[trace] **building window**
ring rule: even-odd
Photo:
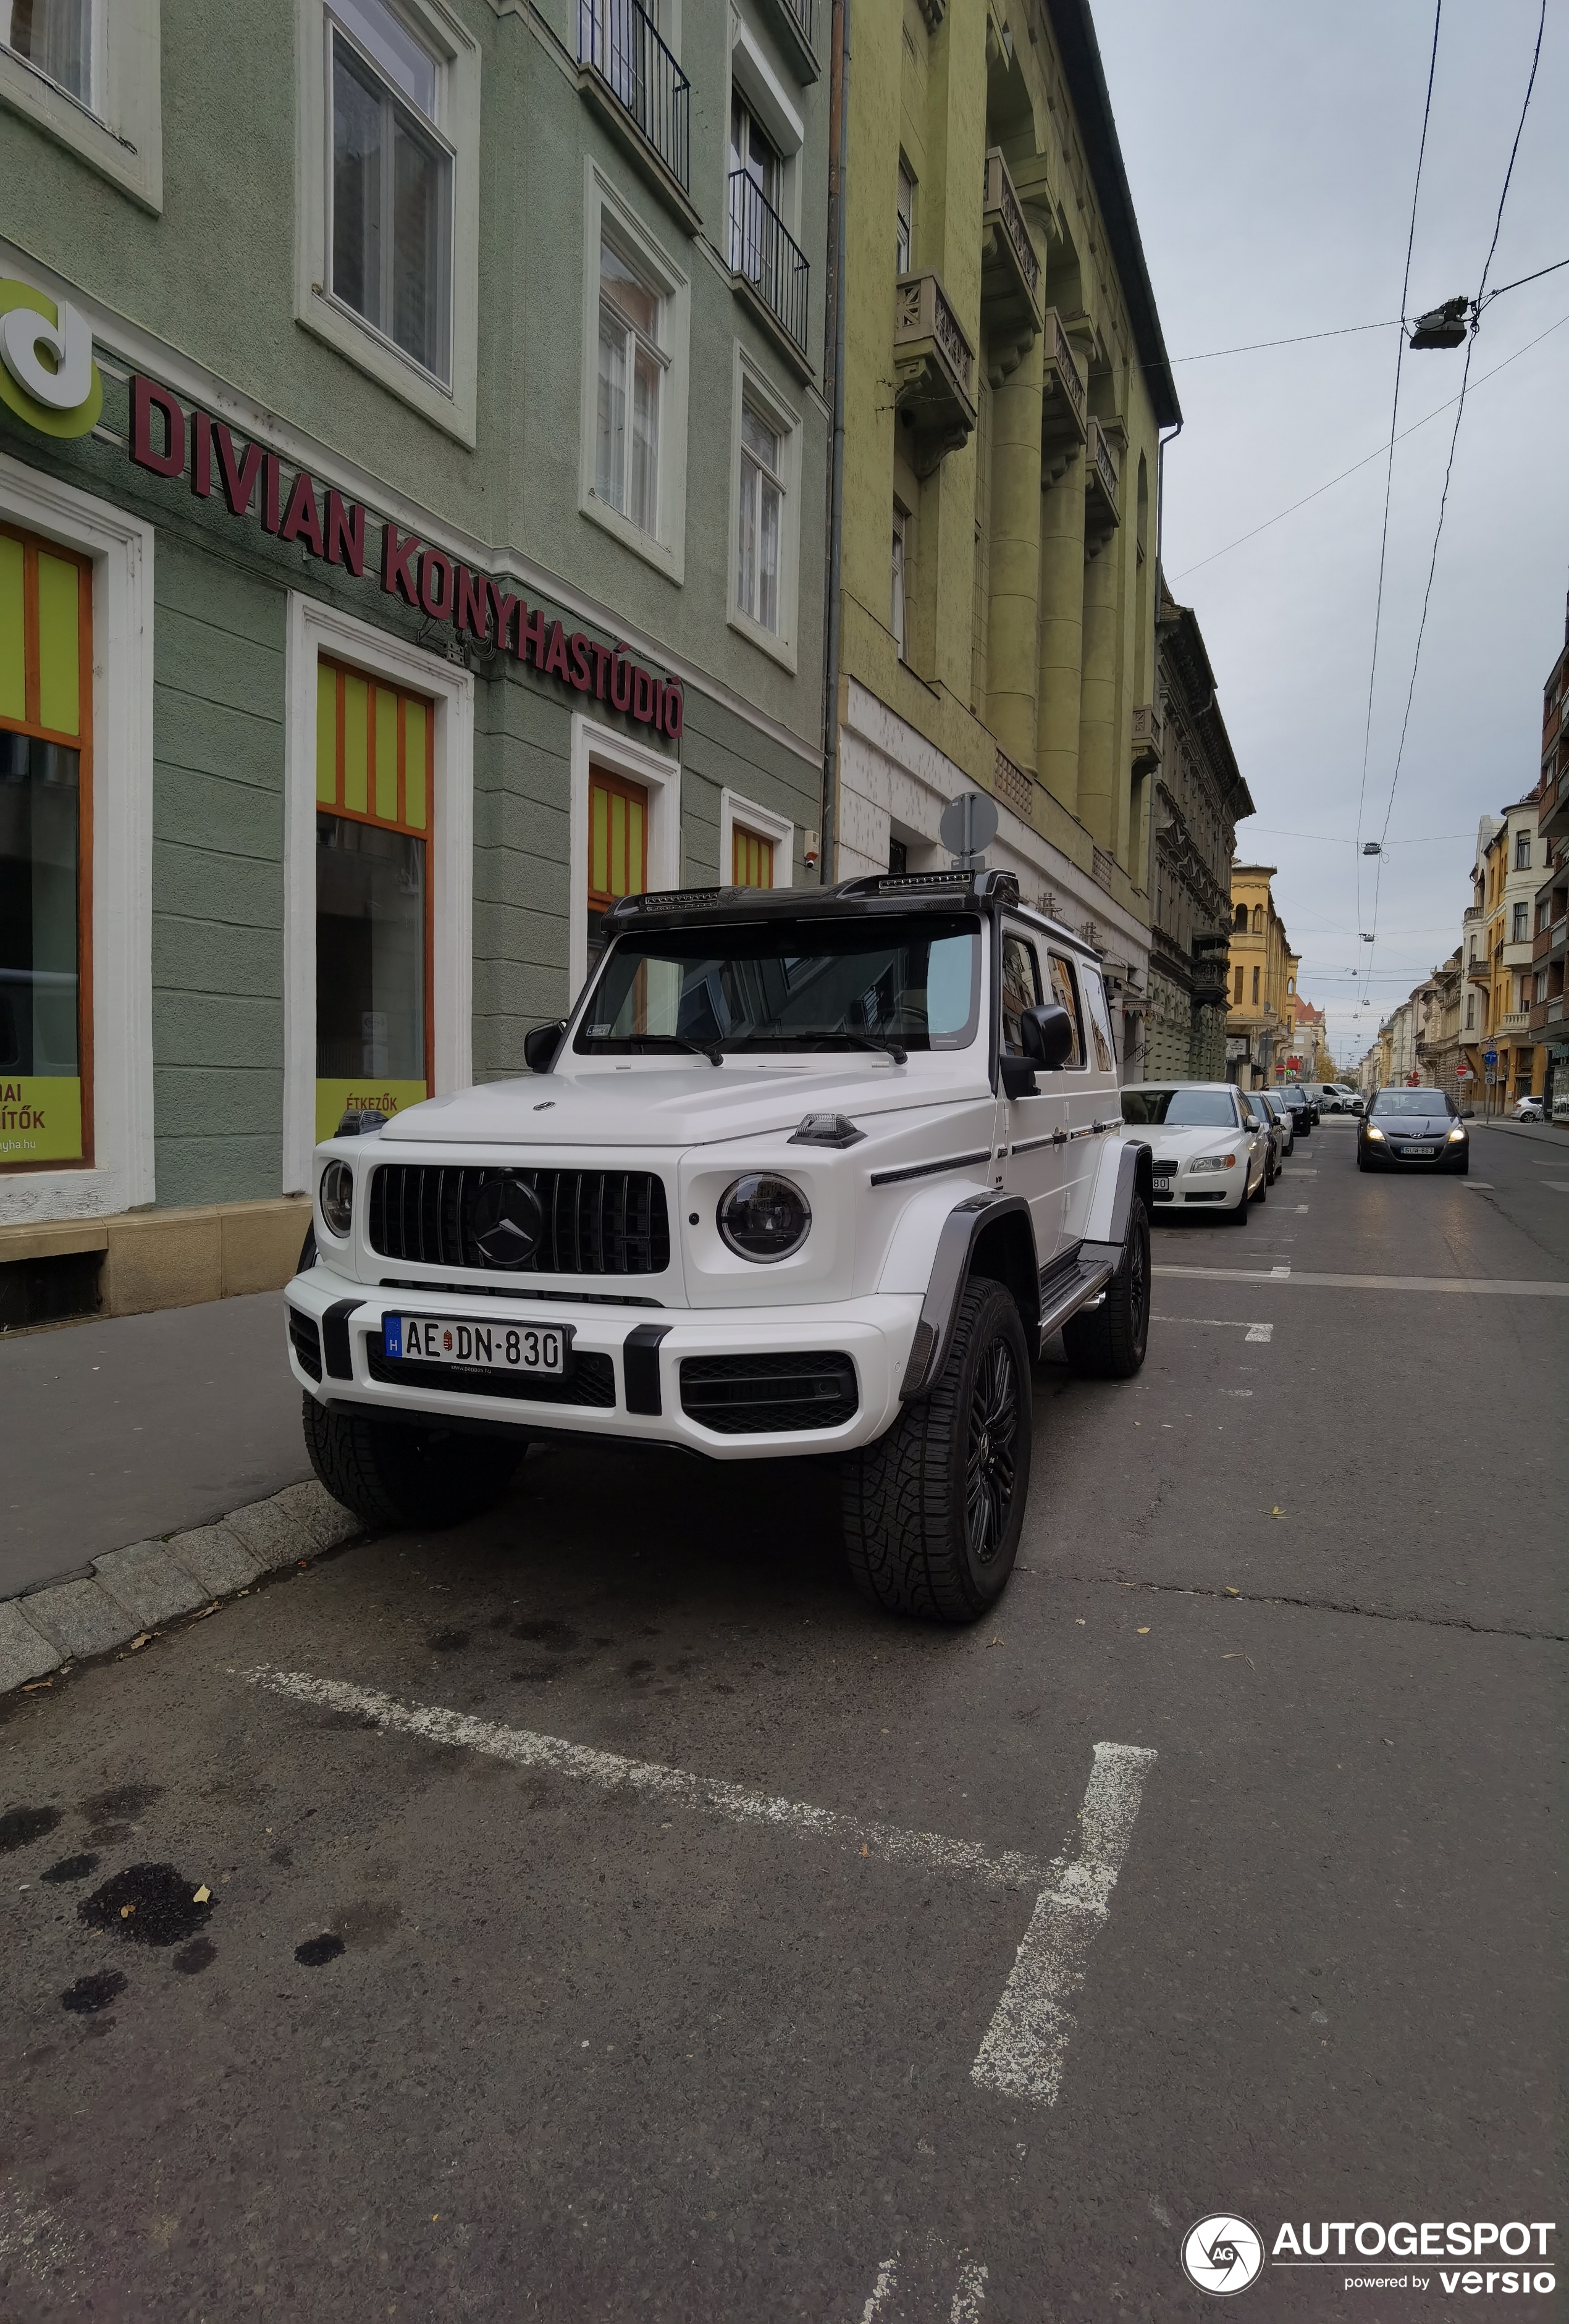
[[[902,660],[906,655],[906,566],[907,513],[895,503],[891,532],[891,625],[899,658]]]
[[[1257,1007],[1260,1003],[1260,969],[1256,966],[1252,969],[1251,982],[1251,1000],[1253,1006]]]
[[[1465,1023],[1468,1032],[1475,1029],[1476,1000],[1474,994],[1468,994],[1467,999]]]
[[[643,532],[658,533],[661,401],[667,357],[661,346],[664,300],[608,237],[601,243],[595,490],[597,497]]]
[[[0,530],[0,1169],[88,1160],[92,1151],[90,1084],[86,1060],[90,1026],[90,856],[82,841],[90,825],[92,658],[90,566],[50,543]]]
[[[1260,935],[1264,932],[1264,914],[1262,906],[1255,906],[1252,914],[1252,934]]]
[[[649,794],[645,787],[592,765],[589,772],[587,828],[587,908],[589,957],[594,960],[603,947],[599,929],[605,914],[618,897],[647,891],[648,881]]]
[[[782,176],[781,157],[742,93],[736,89],[732,96],[729,168],[732,174],[739,172],[750,178],[771,210],[780,213]],[[731,265],[737,271],[752,272],[737,251],[734,239],[740,229],[733,214]]]
[[[93,23],[92,0],[9,0],[5,44],[87,106],[93,106],[92,67]]]
[[[444,385],[452,374],[449,300],[453,156],[435,127],[441,77],[439,63],[380,0],[334,0],[340,23],[329,17],[331,103],[330,260],[332,296]]]
[[[1513,908],[1512,941],[1518,942],[1528,940],[1528,906],[1525,903],[1517,903]]]
[[[738,608],[762,629],[777,633],[780,627],[780,556],[784,493],[781,437],[747,400],[743,401],[738,553],[736,592]]]
[[[916,180],[901,156],[899,165],[896,200],[896,272],[902,276],[911,271],[913,250],[913,224]]]
[[[1234,978],[1234,987],[1233,1006],[1240,1007],[1242,1001],[1244,972],[1241,965],[1235,968]]]
[[[435,713],[430,700],[323,658],[318,664],[316,782],[316,1137],[330,1137],[345,1110],[401,1111],[428,1096],[432,1083],[430,872]]]
[[[1515,869],[1530,869],[1532,857],[1532,842],[1529,831],[1523,828],[1517,831],[1516,841]]]

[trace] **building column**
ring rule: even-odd
[[[1114,853],[1118,836],[1117,694],[1118,601],[1117,560],[1109,541],[1083,566],[1082,671],[1078,740],[1078,816],[1100,848]]]
[[[990,597],[985,719],[1005,753],[1026,769],[1035,764],[1037,746],[1037,644],[1041,561],[1041,440],[1044,342],[1038,334],[1026,356],[992,395]]]
[[[1070,815],[1079,813],[1079,742],[1084,621],[1085,454],[1076,448],[1062,475],[1040,496],[1037,747],[1034,761],[1042,784]]]

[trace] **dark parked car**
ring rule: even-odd
[[[1467,1176],[1469,1167],[1469,1134],[1451,1099],[1441,1090],[1420,1087],[1390,1087],[1376,1092],[1357,1128],[1357,1166],[1364,1171],[1393,1167],[1439,1169]]]
[[[1297,1084],[1287,1084],[1279,1090],[1279,1095],[1291,1114],[1294,1135],[1299,1137],[1310,1136],[1315,1117],[1307,1093]]]

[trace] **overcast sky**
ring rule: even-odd
[[[1217,676],[1222,710],[1258,813],[1238,831],[1239,854],[1279,867],[1274,890],[1310,1000],[1327,1007],[1336,1058],[1360,1056],[1385,1013],[1458,944],[1479,816],[1523,797],[1538,779],[1542,683],[1564,641],[1569,550],[1569,268],[1498,300],[1478,334],[1383,872],[1368,1006],[1357,1016],[1359,927],[1374,928],[1373,872],[1355,849],[1397,338],[1392,327],[1173,367],[1186,426],[1166,457],[1163,563],[1175,596],[1195,609]],[[1095,0],[1097,30],[1168,349],[1173,357],[1397,317],[1434,21],[1432,1]],[[1445,0],[1417,217],[1408,312],[1478,288],[1530,64],[1540,0]],[[1362,833],[1383,830],[1454,414],[1449,410],[1397,446]],[[1502,284],[1569,255],[1569,0],[1547,0],[1546,36],[1489,284]],[[1459,393],[1465,351],[1405,355],[1399,428],[1423,419]],[[1380,456],[1241,546],[1228,546],[1376,450]]]

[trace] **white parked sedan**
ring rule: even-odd
[[[1230,1083],[1168,1083],[1129,1085],[1121,1091],[1122,1119],[1126,1127],[1149,1135],[1153,1148],[1153,1193],[1157,1208],[1170,1205],[1192,1211],[1209,1208],[1228,1223],[1241,1224],[1251,1198],[1263,1203],[1267,1194],[1268,1133],[1254,1125]]]

